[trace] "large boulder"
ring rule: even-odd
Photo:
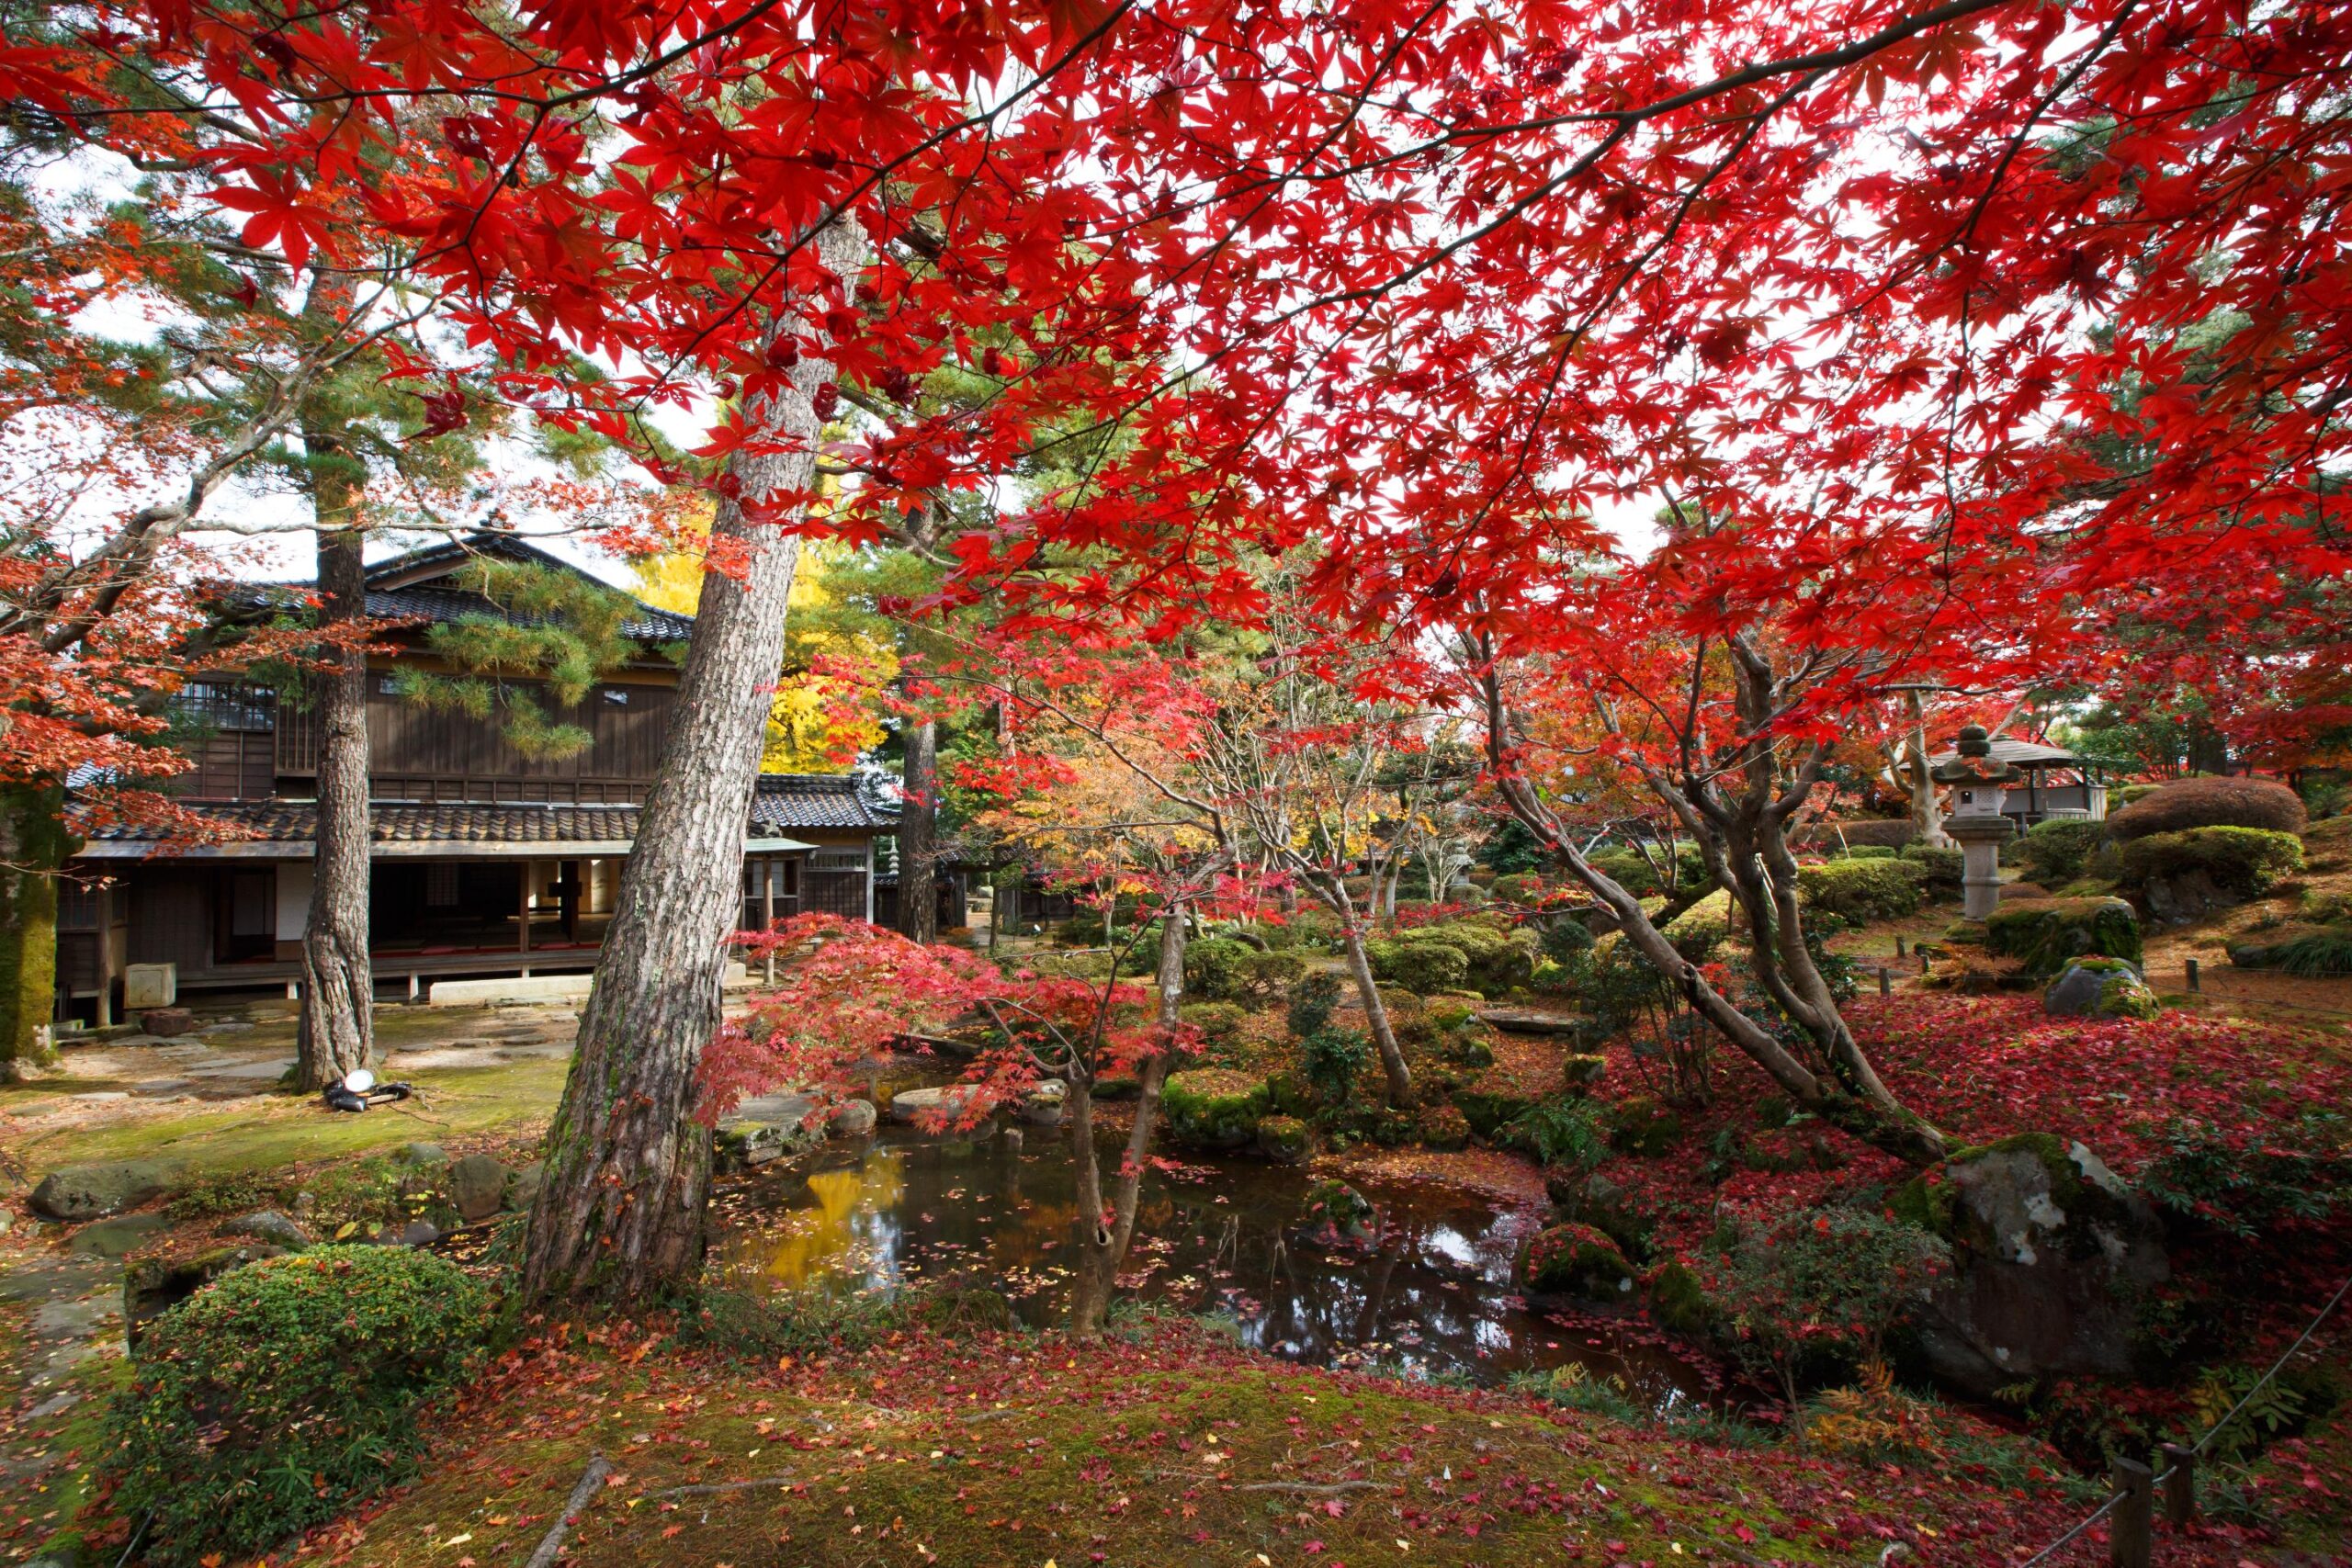
[[[169,1226],[170,1221],[161,1213],[123,1215],[93,1223],[74,1234],[70,1249],[80,1254],[107,1258],[121,1258]]]
[[[2058,976],[2078,957],[2115,958],[2136,966],[2143,961],[2139,920],[2131,905],[2120,898],[2052,898],[2006,902],[1984,921],[1983,946],[1995,956],[2018,960],[2023,976],[2040,981]]]
[[[271,1244],[289,1251],[305,1250],[311,1245],[311,1237],[298,1222],[278,1210],[264,1209],[232,1218],[220,1227],[224,1235],[245,1236]]]
[[[746,1099],[718,1124],[714,1140],[714,1157],[722,1169],[743,1170],[803,1152],[823,1141],[823,1127],[809,1125],[815,1101],[806,1095],[782,1094]]]
[[[447,1195],[452,1205],[466,1223],[483,1221],[499,1213],[504,1202],[506,1189],[514,1172],[504,1164],[488,1154],[475,1153],[452,1162],[447,1178]]]
[[[887,1112],[892,1121],[910,1124],[938,1125],[943,1116],[948,1124],[959,1125],[966,1121],[982,1092],[976,1085],[952,1084],[944,1086],[899,1090],[891,1097]]]
[[[66,1166],[51,1172],[35,1189],[29,1201],[35,1211],[50,1218],[73,1224],[107,1217],[164,1194],[178,1177],[180,1167],[175,1162],[159,1159],[133,1159]]]
[[[1291,1116],[1271,1116],[1261,1119],[1256,1124],[1254,1137],[1256,1152],[1262,1157],[1283,1164],[1302,1163],[1312,1156],[1314,1149],[1314,1131],[1304,1120]]]
[[[878,1121],[878,1113],[872,1101],[863,1099],[854,1099],[842,1102],[833,1112],[829,1124],[829,1131],[831,1135],[842,1137],[858,1137],[872,1134]]]
[[[2086,1145],[2030,1133],[1960,1153],[1904,1188],[1895,1201],[1897,1214],[1942,1236],[1952,1247],[1953,1270],[1932,1290],[1918,1325],[1921,1347],[1933,1371],[1950,1382],[1979,1397],[2031,1379],[2086,1374],[2120,1376],[2135,1370],[2135,1303],[2170,1274],[2159,1220]]]
[[[2075,960],[2043,992],[2042,1008],[2045,1014],[2057,1017],[2152,1020],[2159,1015],[2162,1006],[2137,969],[2119,959],[2087,958]]]
[[[1540,1294],[1569,1296],[1589,1301],[1612,1300],[1633,1290],[1634,1271],[1615,1243],[1600,1230],[1579,1224],[1563,1224],[1547,1228],[1530,1240],[1520,1257],[1520,1276],[1526,1291]]]

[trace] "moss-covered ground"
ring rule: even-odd
[[[1091,1345],[1019,1334],[956,1341],[912,1337],[816,1364],[750,1367],[656,1344],[633,1330],[535,1343],[510,1356],[445,1423],[425,1478],[311,1543],[311,1559],[418,1568],[523,1563],[594,1451],[617,1467],[573,1534],[570,1561],[585,1568],[649,1562],[859,1568],[891,1562],[976,1568],[1205,1563],[1325,1568],[1383,1562],[1469,1564],[1855,1562],[1902,1541],[1927,1562],[1999,1562],[2062,1529],[2079,1490],[2022,1472],[2001,1476],[1943,1458],[1913,1464],[1842,1461],[1784,1445],[1735,1449],[1504,1394],[1476,1393],[1297,1369],[1246,1355],[1182,1323],[1162,1323]]]

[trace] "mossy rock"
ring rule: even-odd
[[[1951,1174],[1956,1168],[1974,1166],[2002,1156],[2029,1156],[2046,1174],[2050,1200],[2061,1215],[2088,1222],[2121,1223],[2133,1218],[2132,1207],[2120,1186],[2096,1156],[2076,1145],[2048,1133],[2028,1132],[1957,1151],[1897,1190],[1889,1204],[1896,1218],[1928,1231],[1953,1244],[1984,1251],[1994,1250],[1997,1238],[1976,1232],[1955,1201]],[[2087,1241],[2089,1224],[2076,1224],[2076,1235]]]
[[[2092,957],[2074,960],[2043,994],[2043,1012],[2055,1016],[2116,1020],[2153,1021],[2162,1013],[2161,1002],[2135,967],[2120,959]]]
[[[1643,1157],[1656,1157],[1668,1153],[1684,1134],[1683,1121],[1677,1111],[1652,1096],[1636,1095],[1610,1104],[1602,1118],[1611,1146],[1622,1153]]]
[[[1141,1089],[1139,1078],[1133,1075],[1110,1075],[1098,1079],[1092,1087],[1092,1099],[1107,1100],[1133,1100],[1139,1097]]]
[[[1535,1107],[1538,1102],[1533,1098],[1517,1094],[1463,1089],[1453,1092],[1453,1102],[1462,1112],[1471,1129],[1478,1137],[1491,1140],[1498,1131]]]
[[[1603,1081],[1606,1075],[1607,1057],[1600,1054],[1575,1053],[1563,1057],[1562,1072],[1564,1089],[1573,1097],[1586,1097]]]
[[[1583,1224],[1602,1232],[1632,1259],[1648,1257],[1658,1221],[1657,1213],[1632,1192],[1600,1172],[1581,1172],[1568,1168],[1552,1168],[1545,1176],[1546,1191],[1554,1205],[1553,1223]]]
[[[1596,1228],[1579,1223],[1552,1225],[1530,1240],[1521,1255],[1519,1275],[1524,1289],[1534,1292],[1595,1301],[1612,1300],[1631,1291],[1634,1271],[1613,1240]]]
[[[1432,1026],[1442,1032],[1453,1032],[1476,1022],[1478,1007],[1450,994],[1425,999],[1425,1015]]]
[[[1712,1340],[1721,1323],[1721,1312],[1694,1274],[1679,1261],[1669,1260],[1651,1271],[1642,1280],[1646,1309],[1652,1320],[1670,1332],[1699,1341]]]
[[[1425,1146],[1439,1150],[1458,1150],[1467,1146],[1473,1132],[1466,1118],[1456,1106],[1440,1103],[1425,1107],[1419,1117],[1417,1130],[1418,1140]]]
[[[1357,1190],[1337,1179],[1317,1180],[1307,1191],[1301,1215],[1302,1221],[1326,1238],[1360,1244],[1377,1243],[1380,1228],[1378,1209]]]
[[[1261,1118],[1256,1124],[1253,1137],[1256,1152],[1262,1157],[1282,1164],[1303,1163],[1314,1152],[1314,1134],[1309,1123],[1295,1116],[1274,1115]]]
[[[1254,1141],[1257,1123],[1271,1109],[1268,1089],[1263,1079],[1230,1069],[1204,1068],[1171,1075],[1162,1090],[1161,1108],[1170,1142],[1196,1150],[1215,1152],[1242,1149]]]
[[[1460,1066],[1482,1069],[1492,1066],[1496,1059],[1492,1044],[1482,1035],[1456,1035],[1447,1037],[1444,1045],[1444,1056],[1447,1061]]]
[[[2119,898],[2053,899],[2012,903],[1996,909],[1984,922],[1984,947],[1994,955],[2019,960],[2024,976],[2038,980],[2056,977],[2075,959],[2089,956],[2120,959],[2136,966],[2143,963],[2140,922],[2131,905]]]

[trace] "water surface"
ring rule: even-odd
[[[1232,1318],[1245,1345],[1267,1353],[1325,1367],[1382,1367],[1493,1385],[1518,1372],[1580,1364],[1593,1375],[1619,1379],[1634,1400],[1660,1410],[1713,1392],[1713,1371],[1676,1359],[1642,1320],[1595,1303],[1589,1311],[1530,1304],[1510,1288],[1514,1253],[1542,1216],[1501,1208],[1453,1189],[1355,1182],[1382,1209],[1383,1235],[1376,1248],[1320,1246],[1300,1214],[1314,1177],[1299,1168],[1238,1159],[1190,1162],[1146,1176],[1124,1288],[1136,1295]],[[891,1292],[916,1280],[948,1280],[1002,1290],[1032,1325],[1058,1323],[1076,1259],[1075,1168],[1063,1133],[1030,1128],[1024,1138],[939,1139],[892,1128],[729,1188],[720,1204],[724,1228],[711,1265],[732,1283],[753,1288]]]

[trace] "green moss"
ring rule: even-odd
[[[1595,1227],[1576,1223],[1551,1226],[1530,1240],[1520,1258],[1520,1279],[1526,1289],[1542,1293],[1576,1296],[1587,1300],[1611,1300],[1623,1294],[1634,1271],[1614,1242]]]
[[[1178,1073],[1167,1078],[1160,1104],[1170,1141],[1182,1146],[1207,1151],[1239,1149],[1250,1144],[1256,1135],[1257,1123],[1272,1108],[1265,1080],[1238,1071],[1211,1068]]]
[[[1721,1314],[1693,1273],[1679,1261],[1668,1261],[1653,1269],[1643,1280],[1647,1310],[1654,1321],[1672,1332],[1702,1341],[1712,1336],[1719,1322]]]
[[[552,1116],[569,1065],[560,1060],[535,1060],[481,1067],[428,1069],[408,1077],[424,1092],[421,1104],[434,1119],[429,1124],[390,1110],[358,1115],[321,1115],[308,1100],[244,1100],[160,1120],[62,1129],[27,1146],[21,1153],[38,1174],[69,1164],[141,1157],[167,1158],[182,1165],[190,1181],[217,1174],[261,1170],[385,1150],[414,1141],[422,1129],[437,1139],[534,1128]]]
[[[1473,1132],[1481,1138],[1492,1139],[1503,1128],[1535,1108],[1539,1101],[1532,1097],[1513,1093],[1484,1090],[1465,1088],[1453,1091],[1453,1102],[1462,1112]]]
[[[2137,966],[2143,962],[2139,921],[2131,906],[2120,899],[2050,899],[2024,901],[2001,907],[1984,923],[1984,945],[1992,954],[2021,960],[2024,974],[2030,978],[2053,978],[2074,961],[2085,956],[2102,956],[2123,960]]]
[[[1602,1116],[1611,1145],[1619,1152],[1643,1157],[1656,1157],[1668,1153],[1684,1134],[1683,1122],[1678,1112],[1651,1095],[1634,1095],[1611,1104]]]
[[[1927,873],[1919,863],[1902,860],[1845,860],[1798,867],[1798,887],[1807,908],[1856,923],[1905,917],[1916,912],[1921,905]]]
[[[1307,1122],[1295,1116],[1277,1115],[1261,1118],[1256,1123],[1253,1136],[1256,1152],[1264,1157],[1283,1163],[1295,1163],[1305,1160],[1314,1152],[1314,1134]]]

